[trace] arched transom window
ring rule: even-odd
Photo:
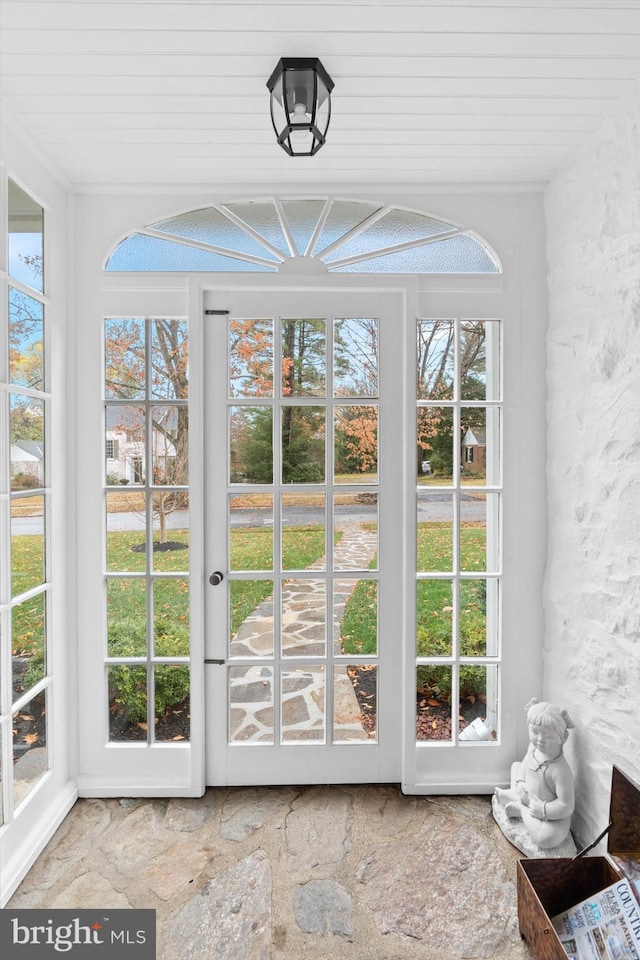
[[[502,271],[498,257],[481,239],[460,225],[409,209],[360,201],[337,199],[275,199],[214,204],[152,223],[131,233],[116,246],[107,259],[105,270],[132,272],[162,271],[247,272],[277,272],[286,263],[303,258],[328,273],[415,274],[451,273],[496,274]]]

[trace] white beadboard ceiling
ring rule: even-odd
[[[0,0],[1,98],[8,118],[18,122],[78,189],[127,185],[186,187],[215,183],[236,187],[272,185],[274,189],[303,189],[334,182],[343,186],[543,182],[594,133],[640,78],[640,0],[335,0],[230,0]],[[328,142],[314,158],[290,158],[277,146],[270,120],[266,81],[281,56],[318,56],[335,82]]]

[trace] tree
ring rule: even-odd
[[[325,428],[324,406],[295,402],[296,398],[325,398],[327,386],[327,351],[326,320],[318,318],[283,318],[280,328],[281,357],[280,388],[283,399],[281,428],[282,450],[282,478],[285,483],[321,482],[324,478]],[[378,397],[378,321],[374,318],[339,318],[334,321],[334,395],[337,399]],[[243,398],[274,397],[274,363],[273,320],[234,320],[229,322],[230,364],[230,395]],[[231,473],[233,477],[259,483],[272,483],[272,420],[267,407],[238,405],[233,411],[231,421],[232,449]],[[340,404],[336,427],[336,469],[351,473],[363,473],[375,468],[377,461],[377,407],[373,404]]]
[[[335,428],[335,474],[354,475],[376,471],[378,460],[378,424],[377,407],[372,405],[350,405],[338,407]]]
[[[130,400],[132,404],[117,407],[116,426],[124,436],[132,433],[131,419],[143,408],[136,406],[136,401],[150,400],[150,444],[151,464],[146,464],[147,478],[155,488],[152,493],[153,512],[159,519],[159,543],[167,544],[167,518],[171,513],[188,505],[187,491],[171,489],[188,484],[188,409],[185,402],[188,396],[188,343],[186,322],[170,318],[155,318],[148,322],[140,319],[111,319],[107,321],[105,361],[107,399]],[[123,454],[122,461],[139,457],[139,451]],[[144,441],[144,424],[141,435]],[[165,486],[166,490],[156,489]]]
[[[232,452],[231,475],[232,480],[247,480],[253,483],[271,484],[273,480],[273,418],[271,406],[250,408],[243,407],[231,417]],[[239,456],[239,463],[234,462],[236,450]]]
[[[267,319],[231,319],[229,323],[229,354],[230,364],[229,375],[230,397],[273,397],[273,368],[274,364],[273,343],[273,322]]]
[[[378,396],[378,318],[341,318],[334,321],[334,360],[333,364],[334,382],[334,392],[337,397],[351,396],[365,398]]]
[[[334,331],[334,393],[336,397],[376,398],[378,394],[378,318],[344,318],[335,320]],[[336,412],[335,435],[335,470],[337,474],[357,475],[377,470],[378,456],[378,409],[375,404],[338,405]]]
[[[287,397],[324,396],[326,388],[326,340],[324,319],[282,319],[281,330],[282,356],[282,396]],[[325,430],[323,409],[315,406],[293,405],[287,404],[282,407],[282,482],[289,483],[322,482],[324,478],[324,452]]]
[[[301,483],[322,482],[324,478],[325,448],[325,409],[317,406],[286,406],[282,412],[282,483]]]
[[[456,324],[454,320],[421,321],[418,325],[418,355],[417,360],[418,400],[442,401],[442,406],[421,407],[418,412],[417,433],[417,451],[418,475],[423,474],[422,462],[428,452],[432,470],[449,476],[453,475],[454,461],[458,456],[459,444],[453,445],[453,407],[446,405],[454,399],[455,346]],[[485,322],[469,320],[459,323],[458,373],[460,397],[464,400],[474,401],[486,399],[486,355]],[[485,414],[483,409],[464,408],[461,420],[461,433],[463,437],[469,427],[485,428]]]

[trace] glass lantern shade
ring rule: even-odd
[[[271,116],[278,143],[291,156],[313,156],[325,142],[331,111],[330,93],[335,85],[318,58],[282,58],[268,81],[267,86],[271,93]]]

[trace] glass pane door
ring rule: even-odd
[[[374,782],[400,778],[401,552],[402,395],[397,385],[402,361],[402,309],[400,294],[226,292],[205,297],[205,497],[207,576],[206,690],[208,713],[207,780],[212,783]]]

